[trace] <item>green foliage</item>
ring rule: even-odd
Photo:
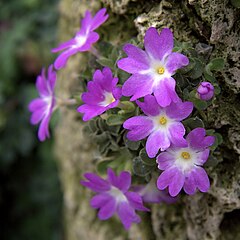
[[[105,175],[108,167],[115,169],[118,172],[122,170],[132,170],[137,181],[149,181],[153,172],[156,171],[156,159],[149,158],[145,149],[145,140],[133,142],[126,138],[127,131],[121,126],[128,118],[142,114],[140,109],[132,102],[128,101],[128,98],[123,98],[117,108],[108,110],[108,111],[90,122],[86,129],[98,146],[101,156],[97,164],[97,170],[100,175]],[[215,72],[223,70],[224,64],[223,59],[219,58],[209,60],[212,51],[212,47],[205,44],[198,44],[195,48],[189,43],[185,43],[175,42],[175,46],[174,51],[183,53],[191,60],[188,66],[177,71],[174,77],[176,79],[178,95],[185,101],[190,101],[194,103],[195,108],[190,118],[184,120],[183,123],[186,129],[186,134],[192,130],[199,127],[205,128],[207,125],[207,117],[204,112],[211,104],[214,99],[210,101],[204,101],[200,99],[197,94],[197,88],[202,81],[209,81],[215,86],[215,96],[220,93],[219,83],[215,77]],[[115,76],[119,78],[119,84],[121,85],[129,78],[129,74],[117,68],[117,61],[127,56],[122,50],[122,46],[115,46],[109,43],[104,43],[99,44],[97,51],[100,57],[96,59],[97,65],[91,61],[89,67],[86,71],[88,74],[91,73],[91,69],[98,68],[102,68],[106,66],[110,67]],[[215,150],[222,142],[220,133],[208,132],[211,135],[216,136],[216,140],[211,150]],[[142,43],[139,43],[137,39],[133,39],[128,42],[142,48]],[[211,155],[211,159],[215,159],[216,160],[215,156]],[[89,74],[88,81],[92,78]],[[113,135],[113,128],[115,130]]]

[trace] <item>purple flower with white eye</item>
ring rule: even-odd
[[[45,139],[50,137],[49,130],[49,123],[51,116],[53,112],[56,108],[56,101],[54,91],[56,80],[57,78],[56,73],[53,69],[53,65],[50,65],[48,69],[48,74],[46,79],[45,75],[45,71],[43,68],[41,75],[37,76],[36,87],[41,98],[37,98],[31,101],[29,105],[29,111],[32,112],[31,118],[30,120],[32,125],[38,124],[41,120],[40,126],[38,132],[38,137],[40,141],[44,141]]]
[[[131,189],[135,192],[139,193],[144,203],[159,203],[164,202],[169,204],[174,203],[177,201],[177,198],[174,198],[170,196],[166,190],[159,190],[156,185],[156,179],[154,178],[152,178],[150,182],[146,185],[143,185],[133,186]]]
[[[125,229],[129,229],[132,223],[140,223],[140,217],[136,214],[135,210],[146,211],[150,211],[144,207],[141,196],[137,193],[128,191],[130,187],[131,183],[131,177],[130,173],[126,171],[122,171],[119,176],[116,176],[112,169],[109,168],[107,172],[108,178],[105,180],[93,173],[87,173],[83,176],[89,181],[81,181],[81,184],[88,188],[97,193],[91,200],[90,204],[92,208],[99,209],[98,216],[100,220],[105,220],[111,218],[116,212],[119,217],[125,228]]]
[[[104,9],[99,10],[94,17],[92,17],[90,12],[86,10],[85,17],[82,19],[81,24],[81,28],[76,34],[74,38],[68,41],[61,44],[56,48],[52,49],[53,53],[61,51],[65,49],[67,49],[58,56],[54,63],[54,67],[57,69],[60,69],[64,67],[69,57],[79,52],[89,51],[94,43],[98,41],[99,37],[98,33],[94,32],[94,31],[108,19],[108,14],[105,15],[106,11],[105,7]]]
[[[173,102],[180,101],[175,91],[176,82],[171,76],[175,74],[176,70],[188,65],[189,61],[187,57],[180,53],[172,52],[174,43],[172,32],[167,28],[162,29],[160,35],[155,28],[151,27],[146,32],[144,40],[145,51],[131,44],[126,44],[123,49],[129,57],[121,59],[116,63],[120,69],[132,74],[132,75],[124,84],[122,90],[124,96],[132,96],[130,101],[134,101],[137,99],[153,93],[157,100],[160,106],[164,107],[169,105]]]
[[[214,95],[214,89],[213,85],[209,82],[202,82],[199,86],[197,90],[198,95],[201,100],[203,100],[207,101],[211,99]]]
[[[154,96],[148,95],[144,97],[144,102],[136,101],[138,105],[142,110],[146,114],[141,116],[135,116],[125,121],[123,125],[124,128],[130,130],[127,134],[127,138],[132,141],[138,141],[148,137],[146,144],[146,151],[149,157],[151,158],[155,157],[159,150],[163,151],[170,147],[170,143],[176,144],[180,144],[183,146],[187,145],[185,138],[184,140],[185,129],[183,125],[180,121],[184,119],[190,115],[193,109],[193,104],[190,102],[183,102],[171,103],[168,107],[163,108],[158,104]]]
[[[208,159],[210,150],[207,148],[214,143],[215,139],[213,136],[206,136],[206,131],[202,128],[196,128],[190,132],[186,138],[188,145],[187,147],[181,147],[173,146],[169,148],[166,152],[161,153],[157,158],[158,168],[163,171],[159,177],[157,181],[157,185],[160,190],[162,190],[168,187],[171,196],[175,196],[181,191],[182,187],[186,193],[190,195],[194,194],[197,188],[202,192],[207,192],[210,186],[209,178],[206,172],[202,167],[207,160]]]
[[[109,109],[113,108],[117,106],[122,95],[121,92],[121,88],[117,87],[118,78],[113,77],[111,70],[106,66],[102,71],[96,70],[93,76],[93,81],[88,82],[87,86],[88,92],[82,93],[82,100],[85,104],[78,108],[78,112],[84,113],[83,120],[87,121],[101,114]]]

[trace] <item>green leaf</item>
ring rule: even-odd
[[[109,116],[108,114],[106,121],[109,126],[123,125],[121,124],[126,120],[124,116],[120,115],[110,114]]]
[[[143,177],[147,176],[154,168],[150,166],[145,165],[142,161],[140,157],[135,157],[133,160],[133,171],[135,175]]]
[[[222,144],[223,140],[223,138],[221,134],[219,133],[214,133],[213,136],[215,136],[215,140],[214,144],[209,148],[213,151],[221,144]]]
[[[192,70],[188,72],[188,76],[193,79],[196,79],[202,76],[204,68],[204,64],[199,59],[195,58],[194,59],[195,64]]]
[[[145,148],[144,148],[140,150],[139,156],[141,159],[143,163],[149,166],[155,166],[156,164],[156,159],[154,158],[149,158],[146,152]]]
[[[126,137],[126,133],[124,136],[124,140],[126,147],[130,149],[131,150],[138,150],[138,149],[140,146],[141,142],[139,141],[131,141]]]
[[[112,162],[112,160],[104,160],[102,161],[98,163],[97,162],[97,166],[96,169],[97,167],[97,172],[101,175],[105,175],[108,167],[110,167],[110,165]]]
[[[193,102],[195,107],[199,110],[201,111],[206,109],[208,106],[207,102],[196,98],[193,100],[191,101]]]
[[[114,67],[114,61],[113,63],[112,59],[110,59],[103,57],[101,57],[96,60],[100,65],[101,65],[105,67],[106,66],[110,67],[112,70]]]
[[[240,0],[231,0],[231,3],[234,7],[239,8],[240,8]]]
[[[193,117],[195,118],[189,118],[183,121],[184,126],[189,127],[191,130],[199,127],[204,128],[204,124],[202,120],[198,117]]]
[[[224,59],[220,58],[217,58],[213,59],[208,63],[206,67],[206,71],[211,75],[211,73],[214,69],[214,71],[219,71],[223,69],[224,67]]]

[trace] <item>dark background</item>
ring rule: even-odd
[[[52,47],[56,46],[57,25],[58,13],[58,0],[11,0],[9,1],[0,1],[0,239],[3,240],[49,240],[56,240],[63,239],[62,226],[62,198],[61,187],[59,182],[57,168],[53,153],[53,143],[54,139],[52,135],[51,139],[41,143],[37,140],[37,126],[31,126],[29,122],[30,114],[27,109],[29,102],[38,95],[35,86],[36,77],[40,72],[42,67],[46,67],[53,62],[55,56],[50,51]],[[56,124],[56,115],[51,123],[51,127]]]

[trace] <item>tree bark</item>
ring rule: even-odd
[[[214,47],[210,58],[221,57],[225,59],[225,67],[222,73],[217,76],[222,92],[207,111],[209,127],[217,129],[224,137],[224,141],[218,152],[218,165],[207,168],[211,181],[211,188],[208,194],[198,193],[193,196],[182,196],[177,204],[171,205],[158,204],[152,206],[152,213],[144,215],[141,224],[133,226],[129,232],[125,232],[119,222],[115,219],[102,222],[97,219],[96,212],[89,207],[90,192],[82,187],[79,183],[83,173],[87,171],[94,171],[95,164],[94,156],[98,154],[96,148],[90,139],[86,139],[82,132],[84,125],[78,113],[73,110],[62,109],[62,117],[61,122],[56,130],[56,149],[64,197],[65,211],[64,209],[66,239],[73,240],[97,239],[95,240],[127,239],[196,240],[204,239],[223,240],[240,239],[240,163],[239,159],[240,149],[240,102],[239,98],[240,82],[240,10],[232,6],[228,0],[151,0],[147,1],[143,0],[61,0],[59,30],[61,42],[72,38],[79,26],[79,21],[86,9],[96,12],[102,6],[107,7],[110,14],[109,22],[104,25],[100,30],[108,40],[118,45],[137,35],[140,40],[148,27],[153,26],[158,28],[169,27],[173,30],[175,38],[180,41],[189,41],[193,43],[204,42]],[[86,53],[80,53],[70,59],[66,68],[58,72],[58,95],[67,98],[79,90],[80,80],[78,76],[86,67],[88,59]]]

